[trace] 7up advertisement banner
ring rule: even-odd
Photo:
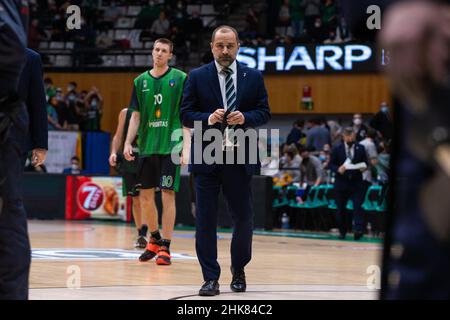
[[[67,176],[66,187],[66,219],[71,220],[97,219],[130,221],[131,217],[131,200],[126,197],[122,196],[122,178],[118,177],[97,177],[75,176]]]

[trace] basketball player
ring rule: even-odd
[[[135,244],[135,248],[145,248],[148,242],[147,237],[148,225],[142,222],[147,222],[150,220],[149,213],[141,211],[141,206],[139,196],[138,172],[139,168],[138,159],[131,161],[126,161],[123,156],[123,150],[128,130],[129,124],[133,110],[128,108],[123,108],[119,114],[118,123],[111,147],[111,154],[109,158],[109,162],[111,166],[115,167],[122,176],[123,180],[123,196],[131,196],[132,200],[133,216],[138,233],[138,237]],[[137,143],[137,139],[134,139],[132,145],[134,152],[138,152]],[[142,215],[144,212],[145,216]]]
[[[175,221],[175,192],[179,190],[180,172],[180,166],[175,164],[172,160],[171,154],[181,151],[174,148],[181,141],[170,141],[173,131],[182,128],[179,118],[179,108],[182,96],[184,83],[187,77],[185,73],[168,65],[169,61],[172,57],[173,45],[171,41],[164,38],[156,39],[152,52],[153,60],[153,68],[143,73],[134,80],[134,87],[130,107],[133,111],[124,150],[124,155],[127,160],[135,159],[131,142],[133,141],[138,133],[139,156],[141,160],[141,169],[139,175],[141,186],[141,209],[150,214],[149,228],[151,236],[145,251],[140,257],[140,261],[148,261],[155,257],[158,265],[171,265],[170,247]],[[162,217],[162,236],[158,227],[158,214],[154,199],[155,195],[155,188],[161,189],[163,210]]]

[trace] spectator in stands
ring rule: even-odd
[[[305,28],[308,34],[313,28],[317,18],[320,18],[320,10],[321,0],[304,0],[303,3],[305,9],[304,13],[305,21]]]
[[[249,37],[252,39],[256,38],[257,33],[258,33],[259,20],[258,15],[260,14],[256,11],[254,6],[253,5],[248,8],[248,10],[246,16],[246,22],[245,29],[243,33],[243,37]]]
[[[40,43],[42,40],[48,40],[47,34],[44,31],[40,26],[39,24],[39,20],[37,19],[33,19],[30,24],[30,26],[28,34],[28,47],[34,50],[38,50],[39,49]]]
[[[156,38],[167,37],[169,36],[170,30],[170,23],[168,19],[167,20],[166,15],[164,11],[160,11],[159,18],[153,22],[152,26],[150,31]]]
[[[337,11],[336,6],[333,0],[325,0],[325,2],[322,8],[322,20],[325,31],[328,33],[331,31],[335,31],[337,26]]]
[[[173,25],[177,26],[177,28],[182,29],[184,29],[186,25],[187,19],[186,4],[182,1],[177,1],[176,5],[171,11],[171,12],[173,19]]]
[[[303,35],[304,31],[304,7],[302,4],[303,0],[291,0],[289,1],[290,9],[291,25],[293,34],[293,37],[296,39],[300,38]]]
[[[376,179],[376,172],[374,172],[378,161],[378,154],[376,145],[375,141],[377,134],[375,130],[369,127],[366,138],[361,141],[360,140],[360,144],[364,146],[366,152],[366,156],[368,161],[368,166],[367,170],[363,172],[363,179],[367,189]]]
[[[327,31],[324,27],[321,18],[316,18],[316,19],[313,26],[309,31],[308,36],[309,41],[317,43],[323,43],[326,38],[327,40],[328,35]]]
[[[177,25],[173,25],[171,29],[171,33],[169,38],[172,42],[174,46],[174,51],[177,53],[176,56],[178,63],[181,63],[185,61],[188,57],[189,52],[186,46],[186,36],[183,30],[180,30]]]
[[[299,119],[295,121],[294,120],[293,126],[288,136],[287,137],[286,143],[289,145],[294,144],[298,144],[305,145],[306,141],[306,136],[304,132],[303,133],[304,124],[304,120]]]
[[[144,29],[152,26],[153,22],[159,17],[161,9],[160,6],[155,4],[155,1],[151,0],[148,2],[148,6],[143,7],[143,8],[139,13],[136,19],[135,26],[135,28],[142,29]]]
[[[49,98],[47,105],[47,114],[48,126],[48,130],[58,130],[62,129],[58,121],[58,116],[56,111],[56,107],[58,103],[56,96],[53,96]]]
[[[340,17],[339,21],[338,19],[337,34],[337,38],[341,40],[342,41],[349,41],[351,38],[350,32],[347,25],[347,22],[346,22],[344,17]]]
[[[192,45],[199,46],[202,38],[203,26],[203,22],[199,15],[199,11],[194,11],[190,17],[189,18],[186,25],[186,33],[189,37],[191,41]],[[209,60],[208,62],[209,62],[213,60]]]
[[[84,130],[89,131],[100,131],[100,124],[101,118],[103,111],[103,99],[99,91],[96,87],[92,87],[91,91],[85,96],[84,100],[86,112],[86,117]]]
[[[58,116],[59,122],[63,129],[68,130],[72,130],[76,131],[80,129],[77,121],[75,109],[76,102],[79,97],[79,93],[76,91],[77,87],[76,82],[70,82],[67,87],[67,92],[64,98],[64,101],[59,102],[56,109]]]
[[[82,172],[80,164],[80,160],[77,156],[73,156],[71,159],[71,166],[67,168],[64,168],[62,173],[65,174],[78,175],[83,173],[83,170]]]
[[[288,34],[288,28],[290,27],[291,21],[289,6],[289,0],[284,0],[282,5],[280,8],[278,18],[278,25],[277,29],[278,33],[282,36],[284,36]]]
[[[341,39],[337,37],[336,32],[334,30],[330,30],[328,34],[328,38],[324,40],[323,44],[328,44],[341,43],[342,41]]]
[[[324,172],[321,160],[310,153],[311,149],[302,146],[299,150],[300,155],[302,159],[300,167],[300,176],[299,181],[301,185],[306,184],[308,188],[313,186],[317,186],[322,183],[323,183],[324,179]]]
[[[319,159],[321,162],[324,170],[327,170],[328,168],[329,163],[330,159],[330,153],[331,149],[330,145],[326,144],[325,143],[323,150],[322,149],[319,153]]]
[[[389,107],[386,102],[382,102],[380,106],[380,111],[376,113],[374,117],[370,120],[370,126],[379,132],[379,133],[383,139],[388,140],[392,139],[393,127],[392,118],[389,111]]]
[[[66,94],[65,96],[66,102],[68,102],[67,100],[71,100],[73,101],[77,99],[79,95],[77,91],[77,83],[73,81],[72,81],[68,83],[67,88]]]
[[[56,94],[56,90],[53,85],[53,82],[51,78],[48,77],[44,79],[44,83],[47,99],[47,101],[50,96],[54,96]]]
[[[298,151],[295,145],[289,145],[283,155],[280,159],[280,168],[285,169],[280,171],[280,175],[288,174],[291,178],[293,182],[299,182],[300,174],[299,170],[301,161],[301,157],[298,155]]]
[[[367,127],[363,122],[362,115],[363,114],[357,113],[353,115],[353,128],[356,134],[356,140],[359,142],[366,138],[368,128]]]
[[[78,66],[93,62],[93,60],[97,58],[97,56],[92,54],[87,55],[85,50],[91,48],[95,46],[96,37],[96,33],[94,29],[87,25],[86,21],[82,17],[81,24],[81,29],[76,29],[71,31],[74,43],[74,48],[72,56],[73,66]]]
[[[321,121],[317,117],[308,121],[308,125],[309,129],[306,134],[306,146],[314,149],[317,153],[322,150],[325,144],[331,144],[331,140],[329,131],[325,127],[321,126]]]
[[[327,122],[328,126],[330,129],[331,142],[331,146],[335,146],[337,144],[341,142],[342,136],[342,128],[339,122],[340,121],[332,120],[328,120]]]
[[[382,183],[387,183],[389,179],[390,157],[390,153],[389,146],[390,148],[390,143],[385,141],[381,141],[379,144],[378,150],[377,165],[376,163],[377,180]]]
[[[114,46],[114,41],[112,37],[108,34],[107,29],[99,29],[99,33],[97,37],[96,38],[96,47],[101,49],[105,49],[110,48]]]
[[[104,30],[113,29],[115,24],[115,23],[121,15],[121,10],[119,6],[118,8],[116,1],[111,1],[110,5],[106,7],[102,15],[101,14],[102,18],[97,24],[97,28],[100,29]]]
[[[153,40],[153,36],[151,32],[151,27],[148,27],[142,31],[139,36],[139,41],[144,42],[152,42]]]

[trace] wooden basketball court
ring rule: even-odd
[[[172,266],[157,266],[154,261],[142,263],[137,259],[142,251],[133,248],[136,232],[133,226],[119,223],[50,221],[29,221],[29,231],[33,254],[30,276],[30,299],[152,299],[225,299],[229,300],[302,299],[378,299],[378,290],[366,285],[380,263],[382,249],[380,241],[354,242],[350,236],[344,241],[330,239],[328,235],[312,234],[300,235],[276,233],[255,233],[253,240],[253,259],[247,267],[247,293],[233,293],[228,286],[231,280],[230,265],[230,249],[231,232],[218,233],[219,261],[222,268],[220,283],[221,295],[211,298],[197,296],[198,291],[203,281],[195,250],[194,230],[176,230],[171,247],[173,258]]]

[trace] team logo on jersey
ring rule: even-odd
[[[176,80],[173,79],[169,80],[169,85],[170,87],[174,87],[175,85],[175,81]]]
[[[159,109],[157,109],[155,113],[155,117],[159,119],[161,116],[161,110]]]
[[[146,88],[147,88],[147,80],[143,80],[143,87]]]

